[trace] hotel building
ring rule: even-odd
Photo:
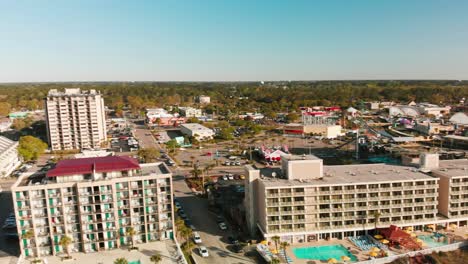
[[[424,225],[437,223],[439,182],[438,178],[427,175],[415,168],[382,164],[323,166],[322,160],[314,156],[282,156],[282,170],[258,169],[246,165],[245,196],[246,217],[251,233],[259,230],[266,239],[280,235],[281,240],[293,243],[307,242],[329,238],[341,238],[365,234],[367,230],[395,225],[402,226],[412,226],[416,229],[422,229]]]
[[[91,149],[98,149],[106,139],[106,127],[104,101],[100,94],[94,90],[82,91],[78,88],[67,88],[63,93],[54,89],[50,90],[45,100],[46,118],[49,144],[52,150]]]
[[[136,244],[173,238],[172,180],[170,171],[164,163],[139,164],[134,158],[119,156],[110,156],[67,160],[62,160],[45,175],[22,177],[12,186],[12,191],[21,251],[25,256],[42,256],[59,254],[65,250],[60,244],[61,237],[68,236],[73,241],[69,248],[71,252],[93,252],[112,249],[125,245],[129,245],[132,241]],[[127,232],[131,226],[137,232],[134,237],[128,237]],[[33,231],[33,238],[29,239],[24,236],[29,230]]]
[[[433,169],[431,174],[439,178],[439,186],[440,186],[438,199],[439,203],[438,209],[440,214],[448,218],[449,223],[459,226],[463,226],[467,225],[468,217],[468,160],[464,159],[459,160],[445,160],[439,161],[439,168]]]

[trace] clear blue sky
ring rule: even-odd
[[[300,80],[359,79],[468,79],[468,1],[394,0],[385,1],[333,0],[278,1],[208,0],[181,1],[174,0],[134,1],[76,0],[40,1],[0,0],[0,82],[37,81],[187,81]]]

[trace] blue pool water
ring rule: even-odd
[[[421,235],[417,237],[420,239],[431,248],[436,247],[447,245],[447,239],[444,235],[439,241],[441,242],[438,242],[438,240],[434,238],[434,235]]]
[[[128,264],[141,264],[140,260],[138,260],[134,261],[128,262]]]
[[[336,260],[340,261],[342,256],[348,256],[351,260],[353,262],[357,261],[357,258],[348,251],[344,246],[340,245],[329,245],[325,246],[309,247],[297,248],[293,248],[293,252],[298,259],[303,259],[322,260],[326,261],[331,258],[335,258]]]

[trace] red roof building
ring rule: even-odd
[[[141,169],[137,160],[131,157],[125,156],[107,156],[105,157],[97,157],[87,158],[73,159],[63,160],[58,162],[55,168],[47,172],[47,177],[56,177],[72,175],[77,175],[90,174],[95,172],[100,173],[104,172],[123,171]]]

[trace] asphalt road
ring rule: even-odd
[[[223,231],[218,228],[216,221],[216,215],[208,211],[208,203],[206,199],[196,197],[188,187],[185,182],[183,176],[174,176],[173,178],[174,194],[178,199],[197,231],[200,235],[202,240],[202,245],[206,246],[209,252],[210,256],[206,258],[202,258],[195,247],[193,255],[197,262],[198,263],[227,263],[231,264],[250,263],[255,263],[253,260],[246,257],[241,254],[234,253],[226,249],[227,243],[223,242],[227,240],[227,236],[231,234],[231,230],[230,227],[227,231]]]

